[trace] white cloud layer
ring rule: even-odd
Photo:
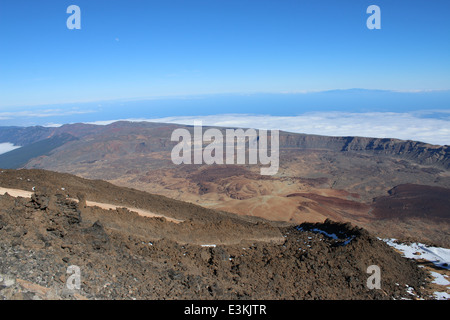
[[[424,113],[419,112],[409,113],[378,112],[360,113],[334,112],[316,112],[295,116],[282,116],[235,114],[226,114],[203,116],[190,116],[170,117],[151,119],[121,119],[129,121],[144,121],[193,125],[194,120],[201,120],[204,126],[239,127],[273,130],[277,129],[290,132],[334,136],[356,136],[382,138],[393,138],[418,141],[439,145],[450,145],[450,117],[430,117],[433,113],[428,111]],[[115,121],[99,121],[93,123],[105,125]],[[440,114],[445,114],[449,111],[439,111]]]
[[[20,146],[16,146],[13,144],[8,142],[6,143],[0,143],[0,154],[2,154],[11,151],[15,149],[20,148]]]

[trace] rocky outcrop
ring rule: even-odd
[[[322,224],[305,224],[298,226],[281,226],[276,228],[283,236],[281,241],[274,242],[262,241],[257,237],[235,244],[217,243],[218,232],[232,233],[239,225],[247,227],[248,221],[234,221],[221,215],[216,229],[213,225],[206,227],[193,213],[189,222],[181,224],[176,232],[165,232],[165,238],[155,238],[155,231],[164,227],[165,222],[160,219],[138,218],[129,213],[97,209],[80,218],[78,204],[60,195],[46,192],[37,194],[30,199],[0,195],[0,215],[3,226],[0,230],[0,299],[166,299],[274,299],[392,299],[411,298],[408,287],[414,288],[417,296],[429,299],[424,290],[425,273],[413,262],[403,258],[384,243],[365,231],[347,224],[338,224],[328,220]],[[367,267],[374,264],[382,269],[382,289],[373,290],[367,287]],[[189,235],[200,232],[204,238],[203,244],[179,243],[179,234]],[[260,221],[247,229],[273,229],[267,221]],[[70,286],[75,268],[79,269],[80,287]],[[140,227],[140,234],[135,232]]]
[[[407,140],[358,137],[333,137],[313,135],[282,133],[280,136],[280,148],[317,149],[327,150],[335,152],[352,152],[381,155],[411,160],[419,164],[426,165],[430,165],[445,169],[450,169],[450,146],[443,146],[433,145],[421,142]]]

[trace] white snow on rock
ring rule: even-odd
[[[435,279],[431,282],[436,284],[445,286],[450,285],[450,281],[448,281],[446,276],[436,272],[431,272],[432,275]]]
[[[417,260],[423,259],[433,263],[435,265],[440,268],[450,270],[450,249],[445,248],[428,246],[424,244],[418,243],[405,244],[397,242],[396,239],[379,239],[385,241],[390,246],[401,252],[404,257]],[[432,283],[444,286],[449,286],[450,282],[445,275],[443,275],[437,272],[431,271],[431,275],[434,279]],[[433,293],[436,300],[450,300],[450,294],[446,292],[436,292]],[[446,288],[450,289],[450,287]]]
[[[434,292],[434,297],[435,295],[436,300],[449,300],[450,298],[450,294],[449,294],[445,292]]]
[[[380,239],[387,243],[389,246],[393,247],[401,252],[404,257],[412,259],[423,259],[431,262],[437,266],[444,269],[450,270],[450,249],[438,247],[434,247],[428,246],[424,244],[418,243],[404,244],[396,242],[396,239]]]

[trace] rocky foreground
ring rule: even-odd
[[[428,299],[426,275],[413,261],[403,258],[390,247],[363,229],[330,221],[324,223],[295,225],[270,223],[261,219],[250,219],[208,210],[210,216],[196,219],[195,213],[188,214],[188,205],[182,223],[175,224],[163,218],[147,218],[125,209],[109,210],[84,206],[82,195],[80,203],[69,198],[66,193],[41,190],[35,192],[31,198],[13,197],[7,194],[0,196],[0,299],[397,299],[418,297]],[[376,264],[381,270],[381,289],[371,289],[366,285],[370,275],[366,268]],[[74,268],[79,270],[79,290],[73,280]]]

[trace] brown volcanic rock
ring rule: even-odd
[[[74,299],[85,297],[91,299],[343,299],[396,299],[413,297],[406,291],[406,285],[413,287],[417,295],[427,299],[424,289],[425,273],[412,261],[406,259],[366,231],[348,224],[341,224],[328,221],[319,224],[281,225],[262,220],[239,217],[210,210],[208,219],[191,210],[191,205],[185,204],[185,216],[191,219],[179,224],[170,223],[160,218],[146,218],[125,210],[105,210],[95,207],[79,208],[78,204],[60,193],[51,193],[52,187],[44,191],[38,192],[31,199],[0,196],[0,273],[4,279],[16,279],[16,285],[0,286],[0,298],[51,298]],[[68,265],[80,266],[82,280],[81,289],[74,292],[64,287],[68,277],[66,272]],[[381,290],[367,289],[367,267],[374,264],[381,268]],[[91,190],[102,190],[105,186],[99,181],[88,181],[74,177],[79,192],[84,192],[89,200]],[[57,181],[57,176],[71,188],[69,175],[51,173],[50,181]],[[23,177],[28,171],[16,171],[16,178]],[[335,239],[323,234],[324,232],[337,234]],[[170,200],[160,197],[162,201],[171,207]],[[122,195],[130,194],[130,190],[123,190]],[[9,178],[13,178],[12,172],[8,172]],[[46,172],[38,172],[41,178]],[[211,245],[204,248],[201,244]]]
[[[326,205],[339,208],[343,210],[359,210],[363,212],[369,209],[369,205],[355,201],[335,197],[325,196],[321,195],[312,193],[292,193],[294,194],[289,194],[285,197],[302,197],[316,201],[324,205]]]
[[[13,188],[31,191],[60,194],[75,199],[80,198],[87,200],[113,204],[119,206],[127,206],[159,213],[163,215],[177,219],[186,220],[191,219],[193,215],[199,221],[203,221],[213,223],[217,223],[223,218],[236,219],[235,215],[222,212],[218,216],[217,211],[209,209],[193,204],[180,201],[130,188],[120,187],[104,181],[85,179],[73,175],[43,170],[31,169],[33,170],[22,169],[18,170],[2,170],[0,173],[0,186],[8,188]],[[256,222],[261,219],[249,217],[251,221]]]
[[[374,199],[373,210],[373,214],[380,218],[400,218],[417,217],[430,219],[444,219],[450,221],[450,189],[446,188],[411,184],[404,184],[391,189],[388,196],[378,197]]]

